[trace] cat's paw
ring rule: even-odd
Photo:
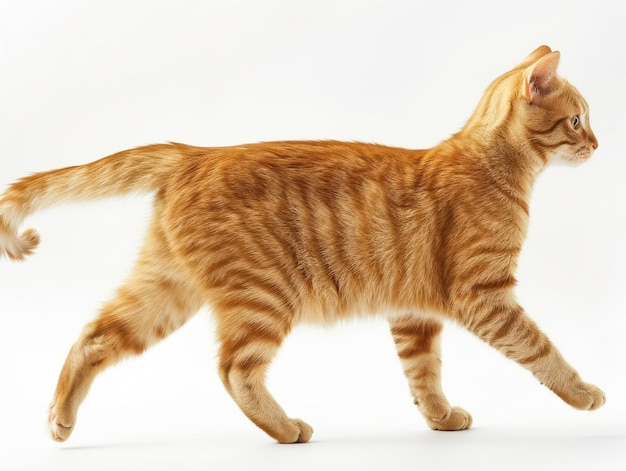
[[[49,427],[49,431],[52,439],[58,442],[62,442],[68,439],[73,430],[75,422],[75,418],[63,417],[63,415],[58,413],[57,409],[54,405],[50,407],[48,419]]]
[[[438,417],[428,417],[426,418],[428,426],[433,430],[446,431],[455,431],[469,429],[472,424],[472,416],[465,410],[459,407],[453,407],[449,409],[445,415]]]
[[[313,433],[313,428],[303,421],[299,419],[291,419],[286,427],[285,426],[275,438],[281,443],[285,444],[296,443],[305,443],[309,441]]]
[[[564,401],[576,408],[582,410],[594,410],[599,408],[605,404],[606,397],[603,391],[594,385],[582,382],[580,382],[574,387],[565,391],[561,396]]]

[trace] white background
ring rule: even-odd
[[[585,379],[603,387],[609,399],[603,409],[591,413],[572,410],[522,369],[459,328],[450,325],[444,337],[444,386],[451,401],[468,409],[474,415],[474,429],[461,433],[431,433],[412,403],[384,319],[354,321],[330,329],[299,327],[286,342],[270,373],[270,387],[289,414],[307,419],[317,430],[310,444],[297,446],[278,446],[245,418],[225,392],[216,374],[216,346],[209,311],[201,312],[180,331],[136,360],[129,360],[99,376],[81,411],[73,437],[62,446],[47,439],[46,412],[65,354],[81,329],[129,272],[150,215],[150,199],[137,197],[50,209],[28,219],[43,235],[37,254],[23,264],[0,261],[0,469],[296,469],[502,469],[619,469],[626,459],[626,399],[623,290],[626,279],[626,225],[623,142],[625,120],[623,6],[614,1],[418,1],[362,0],[268,1],[0,0],[0,189],[27,173],[83,163],[132,146],[168,141],[211,146],[280,139],[332,139],[359,140],[416,148],[433,146],[460,128],[489,82],[543,43],[562,51],[561,71],[590,101],[592,125],[601,145],[592,160],[579,168],[549,168],[538,181],[531,206],[531,228],[518,273],[520,301]]]

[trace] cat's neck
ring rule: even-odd
[[[544,165],[524,147],[523,143],[516,143],[508,136],[495,132],[489,135],[470,138],[466,135],[459,134],[452,137],[449,141],[456,145],[457,140],[463,142],[471,155],[469,157],[479,165],[484,176],[503,193],[527,206],[529,201],[534,184]]]

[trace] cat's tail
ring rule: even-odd
[[[151,192],[159,189],[181,160],[181,146],[174,144],[163,144],[137,148],[121,152],[85,165],[71,167],[35,174],[24,178],[11,185],[0,200],[0,258],[7,257],[12,260],[22,260],[34,250],[39,243],[39,236],[35,230],[29,228],[20,235],[18,231],[24,219],[38,210],[59,203],[74,201],[99,199],[117,195],[135,192]]]

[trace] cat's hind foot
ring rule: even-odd
[[[443,415],[436,417],[426,417],[427,424],[431,429],[441,431],[456,431],[469,429],[472,424],[472,415],[460,407],[452,407]]]
[[[281,443],[285,444],[300,443],[306,443],[311,439],[313,432],[313,428],[305,422],[299,419],[291,419],[286,427],[275,434],[275,438]]]

